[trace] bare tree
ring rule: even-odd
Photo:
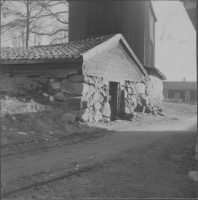
[[[68,4],[66,0],[54,1],[41,1],[27,0],[9,1],[4,0],[3,4],[0,5],[3,6],[1,17],[3,14],[3,19],[1,25],[2,34],[6,33],[9,31],[15,31],[19,33],[19,38],[23,41],[19,44],[23,46],[23,42],[25,38],[25,46],[28,47],[30,43],[33,45],[40,45],[42,40],[43,36],[54,37],[59,37],[60,33],[64,33],[64,37],[67,38],[68,26]],[[16,43],[16,35],[10,34],[11,38],[9,39],[14,39]],[[60,6],[62,10],[60,12]],[[56,24],[56,26],[53,25]]]

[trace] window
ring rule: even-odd
[[[190,94],[185,94],[185,99],[186,101],[190,101]]]
[[[180,99],[180,93],[175,93],[175,99]]]

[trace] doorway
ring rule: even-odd
[[[109,82],[109,94],[111,97],[110,102],[111,114],[111,118],[112,120],[116,118],[118,114],[119,106],[118,108],[119,103],[118,102],[119,98],[118,87],[119,86],[118,82]]]

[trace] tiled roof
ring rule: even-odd
[[[1,48],[1,60],[3,61],[18,60],[39,60],[54,59],[52,60],[59,59],[63,59],[78,58],[80,57],[82,53],[84,53],[89,50],[113,37],[115,35],[107,35],[109,36],[104,36],[78,41],[73,41],[65,43],[50,45],[36,46],[25,48],[11,48],[7,47]]]
[[[167,90],[197,90],[197,82],[193,81],[195,82],[189,82],[179,81],[181,82],[177,81],[164,81],[163,84],[164,89]]]

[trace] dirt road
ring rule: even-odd
[[[74,174],[96,165],[103,163],[116,157],[122,156],[126,151],[135,151],[139,149],[143,151],[148,150],[160,142],[165,141],[172,140],[176,138],[185,137],[196,138],[197,118],[194,117],[187,120],[179,121],[172,123],[160,123],[153,125],[138,127],[134,128],[133,126],[127,129],[111,132],[100,138],[87,141],[70,146],[65,146],[49,150],[45,152],[41,151],[31,156],[31,152],[27,152],[23,154],[4,159],[2,159],[1,170],[2,192],[3,196],[6,196],[20,189],[27,189],[40,184],[40,185],[66,177],[70,174]]]

